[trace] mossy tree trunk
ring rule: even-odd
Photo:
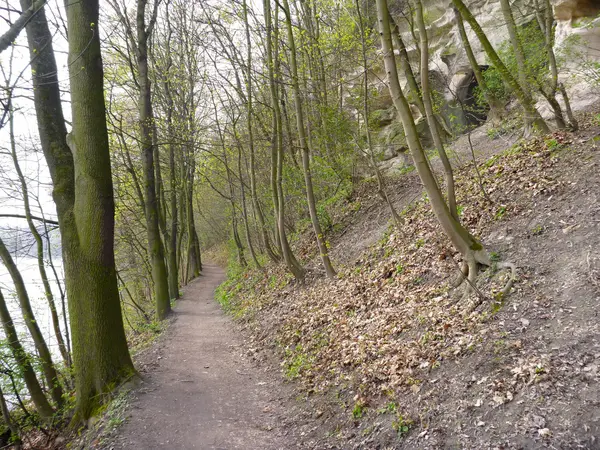
[[[415,0],[416,21],[419,30],[421,53],[421,88],[423,101],[426,112],[426,116],[432,137],[444,169],[448,202],[448,206],[451,214],[455,221],[459,221],[457,208],[453,170],[445,149],[439,130],[438,124],[435,117],[433,108],[429,78],[429,48],[427,32],[423,16],[423,8],[421,0]]]
[[[166,52],[167,62],[167,72],[165,75],[164,88],[166,100],[167,112],[167,131],[169,142],[168,148],[169,152],[169,172],[170,194],[169,198],[170,210],[170,226],[167,235],[167,251],[168,279],[170,299],[179,299],[179,269],[177,255],[177,240],[179,229],[177,205],[178,205],[177,196],[180,187],[177,178],[177,168],[175,155],[176,149],[173,116],[174,104],[171,91],[171,75],[170,70],[172,66],[171,50],[169,44],[171,35],[169,27],[169,33],[167,43],[168,47]],[[167,17],[167,25],[170,26],[170,24]]]
[[[21,192],[26,220],[30,231],[35,240],[36,246],[38,268],[44,289],[44,293],[49,306],[54,333],[62,357],[64,362],[67,367],[71,367],[71,356],[63,338],[60,326],[60,322],[54,298],[47,273],[44,258],[44,246],[42,238],[33,221],[30,204],[28,188],[26,180],[20,166],[16,149],[14,130],[14,112],[11,107],[9,114],[9,133],[11,154],[15,170],[19,179],[21,187]],[[51,252],[50,247],[47,252]]]
[[[136,54],[140,94],[138,107],[139,111],[140,143],[142,150],[142,158],[144,179],[146,223],[149,255],[154,283],[154,293],[155,311],[157,319],[161,320],[165,318],[171,310],[168,277],[164,255],[164,248],[161,236],[159,222],[159,198],[157,192],[155,151],[152,133],[154,122],[149,74],[148,55],[148,44],[156,19],[158,1],[154,5],[154,10],[147,26],[146,23],[146,12],[147,0],[138,0],[136,15]]]
[[[281,76],[279,68],[278,45],[272,42],[278,43],[278,27],[273,25],[270,0],[263,0],[263,4],[266,29],[265,46],[271,98],[271,104],[273,111],[273,136],[271,160],[272,167],[271,174],[271,184],[277,223],[277,233],[281,252],[287,268],[297,279],[302,280],[305,274],[304,270],[295,257],[290,247],[285,230],[285,202],[282,185],[283,171],[283,129],[280,105],[279,106],[278,81]],[[277,23],[277,13],[275,23]]]
[[[99,12],[98,0],[83,0],[67,4],[67,28],[69,39],[69,66],[72,118],[72,129],[66,148],[55,62],[53,73],[45,66],[36,71],[43,83],[34,92],[48,94],[36,99],[40,134],[47,137],[46,127],[52,128],[50,147],[44,150],[54,185],[53,193],[59,214],[65,265],[66,282],[72,334],[76,392],[76,408],[72,423],[77,424],[91,416],[102,401],[119,383],[135,374],[127,345],[123,324],[114,258],[114,201],[103,83],[103,69],[98,28]]]
[[[462,0],[452,0],[454,6],[460,13],[462,17],[471,27],[475,33],[492,64],[495,66],[504,82],[514,93],[524,111],[524,122],[526,135],[532,132],[539,133],[549,133],[548,126],[535,107],[534,101],[527,91],[524,90],[520,84],[514,77],[500,58],[475,18]]]
[[[269,237],[264,215],[259,200],[256,183],[256,179],[254,133],[253,122],[254,124],[253,91],[253,86],[252,82],[253,78],[252,69],[252,41],[250,35],[250,27],[248,17],[248,12],[247,1],[243,0],[243,13],[244,19],[247,50],[246,67],[246,97],[247,119],[248,143],[250,158],[250,168],[249,172],[250,184],[250,191],[253,209],[258,220],[263,246],[270,260],[277,263],[280,259],[273,248]]]
[[[454,8],[455,16],[462,44],[474,74],[477,83],[490,109],[488,115],[493,122],[498,121],[503,115],[503,108],[487,87],[483,73],[476,59],[466,32],[462,16],[458,10]]]
[[[316,201],[313,188],[312,177],[310,166],[310,149],[307,140],[304,119],[304,114],[298,77],[297,57],[295,39],[293,34],[292,23],[288,0],[283,0],[283,7],[288,38],[288,43],[290,55],[290,66],[294,99],[299,144],[302,151],[302,160],[308,208],[322,262],[328,277],[333,278],[336,274],[329,257],[328,250],[318,216],[316,208]]]
[[[384,58],[384,64],[388,79],[388,83],[393,102],[401,118],[406,135],[408,145],[420,178],[426,191],[434,212],[444,231],[455,247],[463,256],[468,263],[470,277],[476,277],[478,264],[490,265],[490,259],[483,247],[451,214],[428,163],[407,101],[400,86],[391,37],[387,0],[377,0],[378,20]]]

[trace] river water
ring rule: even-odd
[[[52,352],[55,361],[60,361],[60,355],[52,324],[50,311],[38,267],[37,259],[30,256],[23,256],[14,258],[25,283],[34,312],[36,320]],[[10,275],[5,267],[0,264],[0,287],[7,302],[10,313],[18,331],[21,342],[28,350],[33,351],[33,344],[25,325]],[[47,273],[49,278],[61,324],[61,330],[64,337],[64,313],[62,309],[60,291],[56,282],[51,267],[46,267]],[[62,281],[63,274],[61,260],[57,257],[54,262],[57,272]],[[0,327],[0,339],[6,339],[3,331]]]

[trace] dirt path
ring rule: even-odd
[[[167,334],[152,352],[157,362],[148,373],[143,373],[144,380],[133,401],[130,417],[119,431],[117,439],[109,448],[141,449],[286,449],[296,447],[281,425],[286,422],[279,417],[283,410],[278,394],[283,386],[273,386],[272,377],[247,361],[242,355],[244,351],[229,319],[223,313],[214,299],[214,290],[225,277],[223,270],[215,266],[205,266],[203,276],[189,285],[174,311],[175,320]]]

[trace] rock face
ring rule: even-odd
[[[444,98],[445,116],[453,119],[459,126],[485,120],[484,116],[463,117],[462,109],[457,106],[456,96],[464,103],[473,102],[473,90],[476,86],[472,70],[461,43],[451,0],[425,0],[424,5],[424,15],[427,23],[430,48],[430,78]],[[570,94],[574,109],[581,108],[597,100],[600,95],[600,80],[597,93],[593,89],[581,69],[586,63],[590,65],[600,62],[600,0],[551,0],[556,20],[555,51],[562,61],[561,76]],[[508,33],[501,10],[499,0],[465,0],[467,4],[495,48],[508,40]],[[386,120],[379,120],[380,132],[380,144],[388,162],[393,153],[403,148],[402,136],[389,130],[398,123],[386,86],[380,84],[378,88],[382,95],[379,100],[380,111],[373,112]],[[403,17],[403,9],[406,2],[390,0],[390,10],[399,27],[410,57],[417,67],[417,54],[412,33],[407,22]],[[523,25],[535,19],[535,0],[515,0],[511,2],[517,25]],[[487,68],[488,60],[476,36],[466,23],[467,33],[477,60],[482,68]],[[382,68],[374,74],[373,80],[385,80],[386,75]],[[546,113],[545,105],[540,102],[542,114]],[[407,80],[400,79],[404,86]]]

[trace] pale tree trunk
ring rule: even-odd
[[[415,0],[416,4],[416,19],[420,37],[421,57],[421,88],[423,101],[426,111],[426,115],[431,134],[444,168],[449,209],[451,214],[455,221],[459,221],[457,209],[453,170],[444,147],[439,131],[438,125],[436,120],[434,114],[429,83],[429,49],[427,33],[423,17],[423,10],[421,0]]]
[[[392,16],[390,14],[390,25],[392,28],[392,45],[398,50],[400,59],[400,67],[404,74],[406,79],[409,92],[407,99],[410,103],[415,103],[422,116],[426,118],[426,109],[423,100],[422,93],[422,89],[419,85],[411,65],[407,50],[404,42],[400,34],[399,28]],[[436,114],[434,117],[439,136],[444,138],[453,134],[447,126],[443,118]],[[420,63],[422,56],[417,44],[417,53]],[[414,21],[410,21],[411,29],[414,27]]]
[[[554,50],[554,20],[553,9],[550,0],[543,0],[543,8],[540,4],[538,0],[535,0],[536,14],[539,26],[544,34],[544,44],[549,59],[550,77],[550,84],[548,93],[551,98],[547,98],[542,88],[542,92],[554,110],[556,120],[558,128],[565,128],[566,126],[562,110],[556,98],[556,93],[560,92],[564,101],[570,128],[575,132],[578,128],[578,124],[573,115],[567,93],[562,84],[559,84],[558,77],[558,67]]]
[[[44,422],[50,422],[54,413],[54,411],[47,399],[38,380],[30,361],[30,357],[25,351],[20,342],[13,322],[9,312],[2,292],[0,290],[0,319],[6,339],[8,345],[14,358],[17,363],[19,370],[36,410]]]
[[[387,74],[390,92],[395,106],[399,113],[404,127],[408,145],[420,178],[426,191],[434,212],[442,228],[455,247],[463,256],[468,264],[470,280],[474,282],[478,269],[478,264],[490,265],[491,262],[487,253],[479,242],[452,216],[427,162],[423,148],[417,133],[416,127],[408,104],[399,83],[398,74],[392,44],[389,20],[389,14],[386,0],[377,0],[378,19],[384,59],[385,69]]]
[[[104,399],[103,395],[111,391],[123,381],[133,376],[135,372],[128,350],[123,324],[114,258],[114,202],[103,83],[103,69],[98,29],[99,9],[98,0],[83,0],[66,5],[69,42],[69,65],[72,119],[72,132],[69,136],[69,157],[64,154],[63,141],[51,142],[59,148],[44,149],[54,184],[54,195],[59,215],[65,259],[65,269],[73,345],[73,360],[75,369],[76,405],[73,423],[89,418]],[[57,82],[44,77],[44,86],[50,86],[52,101],[40,99],[40,107],[55,114],[51,117],[44,117],[44,126],[47,118],[64,128]],[[71,208],[64,212],[58,208],[65,201],[72,201]],[[75,162],[74,166],[69,165],[71,153]],[[40,136],[45,129],[40,124]],[[37,73],[51,73],[45,70]],[[64,182],[74,183],[65,186]]]
[[[519,82],[523,90],[527,91],[530,84],[524,51],[517,29],[510,5],[509,0],[500,0],[502,12],[506,23],[511,43],[515,56],[516,63]],[[547,91],[543,86],[539,86],[539,91],[546,99],[554,112],[556,122],[558,129],[565,129],[565,124],[560,105],[556,99],[556,79],[552,79],[552,85]],[[542,30],[544,30],[543,22],[542,25]]]
[[[410,61],[406,47],[401,36],[398,26],[390,14],[390,23],[393,24],[392,37],[392,43],[399,53],[400,67],[403,72],[406,79],[409,93],[408,98],[410,102],[416,104],[423,117],[427,116],[426,115],[425,107],[421,95],[421,90],[418,84],[413,70]]]
[[[500,58],[473,15],[466,6],[462,0],[452,0],[454,6],[460,13],[463,19],[468,22],[472,29],[475,33],[488,57],[498,71],[504,82],[515,94],[524,111],[524,116],[525,134],[527,135],[532,132],[545,134],[549,132],[548,126],[539,113],[536,108],[533,100],[527,91],[523,90],[520,84],[512,75]]]
[[[306,138],[306,133],[304,121],[304,114],[300,91],[297,68],[295,39],[294,38],[288,0],[283,0],[283,5],[288,37],[288,44],[290,48],[290,66],[292,78],[292,87],[294,95],[294,99],[299,143],[302,150],[302,158],[308,207],[320,255],[328,277],[333,278],[336,274],[329,257],[327,247],[319,221],[316,208],[316,202],[313,189],[311,169],[310,168],[310,150]]]

